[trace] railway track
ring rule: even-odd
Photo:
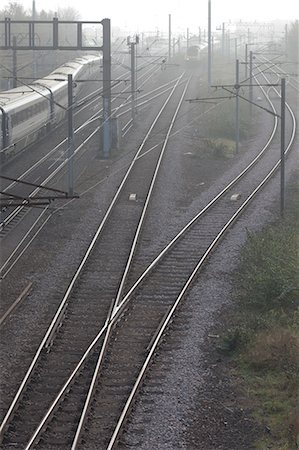
[[[134,159],[98,231],[98,235],[101,233],[101,241],[95,246],[98,236],[94,239],[93,244],[94,248],[89,250],[89,269],[84,268],[84,273],[77,282],[73,281],[72,286],[67,294],[67,298],[72,290],[72,300],[65,298],[59,314],[59,319],[51,329],[39,354],[50,348],[54,335],[63,321],[63,334],[58,333],[59,337],[63,335],[62,346],[60,350],[54,345],[55,351],[51,351],[47,358],[53,359],[52,372],[49,363],[46,369],[48,382],[46,384],[51,385],[55,376],[59,377],[54,384],[54,390],[62,384],[62,378],[67,376],[70,367],[74,367],[82,350],[89,345],[100,326],[104,325],[118,281],[119,275],[125,263],[132,240],[136,239],[135,230],[141,215],[143,220],[145,213],[143,203],[155,172],[157,172],[165,147],[149,154],[147,158],[138,158],[145,150],[145,145],[153,145],[147,143],[164,109],[173,107],[172,97],[177,89],[182,90],[182,86],[178,87],[179,79],[166,101],[159,115],[155,120]],[[67,352],[69,356],[66,367],[61,370],[62,375],[57,374],[57,358],[61,359],[61,352]],[[33,428],[26,422],[23,426],[24,434],[21,440],[28,439]],[[38,398],[44,389],[39,387],[36,379],[30,381],[31,385],[35,385],[34,391]],[[140,200],[128,203],[131,190],[138,191]],[[126,224],[118,219],[121,211],[126,217]],[[66,309],[67,316],[72,316],[72,320],[62,320]],[[184,97],[186,87],[180,95],[180,105]],[[150,139],[162,139],[159,134]],[[90,306],[88,312],[86,308],[87,300]],[[101,306],[99,309],[99,296],[101,300]],[[102,254],[108,256],[103,260]],[[115,261],[115,253],[119,255]],[[83,324],[84,316],[87,321]],[[108,224],[103,228],[108,219]],[[97,267],[96,272],[92,267]],[[120,248],[124,249],[120,254]],[[73,350],[69,346],[74,345]],[[38,400],[32,400],[38,404]],[[45,381],[42,375],[43,384]],[[30,405],[26,406],[30,409]]]
[[[119,234],[127,242],[127,237],[123,230],[113,231],[111,239],[101,238],[109,248],[114,248],[114,255],[110,262],[98,260],[92,251],[93,261],[89,260],[90,267],[97,267],[97,271],[87,268],[87,275],[83,275],[75,286],[75,292],[79,284],[86,301],[76,315],[70,307],[62,312],[66,315],[66,320],[59,318],[54,345],[51,349],[54,334],[50,333],[43,349],[43,359],[30,381],[34,386],[36,398],[31,397],[24,415],[34,422],[32,408],[44,392],[49,404],[53,398],[52,385],[57,373],[58,386],[63,386],[61,397],[48,412],[40,426],[30,423],[23,433],[18,422],[10,422],[8,432],[4,434],[7,424],[2,427],[5,448],[15,448],[21,436],[30,435],[30,430],[36,428],[26,448],[64,448],[84,447],[82,439],[87,442],[86,447],[97,445],[101,448],[112,448],[116,443],[128,410],[162,334],[189,286],[210,253],[239,215],[259,191],[270,176],[279,166],[277,152],[267,152],[269,142],[263,150],[259,158],[200,212],[140,276],[140,266],[144,265],[142,258],[138,260],[138,244],[131,250],[127,248],[121,255],[114,238]],[[93,344],[88,361],[84,356],[81,364],[84,368],[79,375],[73,372],[68,379],[75,378],[75,383],[64,383],[65,373],[57,368],[61,366],[61,355],[67,354],[66,364],[74,368],[79,351],[82,356],[93,339]],[[86,316],[86,304],[90,299],[90,286],[94,286],[100,276],[104,276],[103,291],[95,289],[93,294],[101,298],[103,310],[99,313],[98,302],[91,303],[91,318]],[[78,329],[82,326],[81,316],[87,322],[79,336],[82,348],[69,351],[76,339],[71,330],[63,344],[60,339],[66,334],[65,327],[76,317],[74,327]],[[138,200],[131,202],[127,198],[135,190],[127,183],[124,193],[120,196],[118,209],[141,210]],[[48,357],[45,353],[50,350],[50,356],[55,349],[59,350],[49,367],[50,381],[45,389],[42,383],[45,361]],[[104,283],[110,275],[112,284],[117,286],[120,272],[125,274],[119,284],[119,289],[111,291]],[[265,174],[255,177],[251,170],[257,162],[265,167]],[[91,334],[86,336],[92,323],[101,332],[93,338]],[[231,201],[231,196],[236,190],[241,193],[242,203]],[[148,155],[137,160],[147,167],[149,156],[155,152],[143,151]],[[124,271],[119,259],[128,260],[129,264]],[[79,399],[85,407],[76,408],[74,399]],[[136,218],[127,224],[129,229],[136,227]],[[75,409],[76,420],[70,423],[70,414]],[[146,194],[140,194],[140,203],[145,203]],[[288,153],[294,135],[294,131],[286,148]],[[116,261],[120,263],[121,269],[115,267]],[[21,398],[20,409],[25,407]],[[25,395],[30,394],[30,386]],[[274,132],[270,138],[273,143]],[[79,423],[78,429],[74,423]],[[95,310],[99,315],[95,317]]]
[[[50,167],[51,171],[40,180],[39,184],[43,186],[54,186],[57,181],[57,177],[61,177],[63,172],[67,170],[68,161],[65,157],[57,159],[55,155],[61,152],[66,145],[67,139],[64,139],[43,157],[17,178],[21,181],[24,180],[30,180],[36,171],[41,171],[43,166],[47,164],[50,158],[54,158],[54,163]],[[75,150],[75,157],[77,162],[84,157],[86,152],[88,152],[88,144],[99,131],[99,126],[95,126],[94,121],[99,119],[99,112],[97,111],[75,130],[75,135],[78,135],[77,142],[77,146]],[[2,239],[6,237],[9,232],[15,225],[20,223],[24,215],[24,209],[32,214],[34,223],[37,219],[38,214],[43,219],[44,212],[37,214],[36,212],[32,213],[26,206],[27,201],[24,201],[24,206],[19,206],[11,210],[8,208],[7,212],[0,225],[1,235]],[[25,247],[32,237],[32,233],[28,232],[25,239],[23,238],[16,246],[7,256],[0,269],[1,277],[6,277],[18,257],[22,254]],[[151,102],[169,92],[176,80],[174,80],[159,87],[140,96],[140,104],[143,108]],[[131,111],[125,108],[130,97],[130,93],[125,102],[123,101],[115,110],[120,116],[128,114]],[[140,78],[140,86],[145,85],[156,71],[151,69],[144,74],[144,79]],[[17,183],[14,182],[9,184],[3,191],[15,192],[19,194]],[[28,192],[28,198],[33,199],[40,193],[40,189],[35,189]],[[128,121],[124,128],[126,134],[131,127],[131,120]],[[94,99],[88,103],[89,108],[95,102],[99,101]],[[89,133],[84,132],[87,125],[89,128]],[[115,101],[121,95],[119,94],[112,100]],[[123,93],[127,91],[129,87],[125,87]],[[41,230],[44,225],[41,221]],[[22,184],[22,195],[24,189]],[[121,112],[122,108],[125,111]]]
[[[140,276],[141,261],[138,257],[137,239],[132,249],[127,247],[124,252],[119,252],[123,247],[115,246],[115,237],[119,234],[127,241],[127,226],[119,232],[113,230],[111,238],[100,238],[106,247],[114,249],[112,261],[99,261],[93,251],[90,267],[97,267],[80,276],[79,283],[74,283],[75,289],[82,288],[81,296],[90,302],[92,320],[86,317],[86,303],[78,309],[78,315],[74,313],[75,301],[70,302],[67,309],[62,307],[58,321],[43,343],[41,354],[49,350],[55,331],[63,324],[55,339],[49,355],[53,355],[53,362],[49,369],[53,371],[46,389],[42,383],[46,378],[43,373],[46,362],[50,356],[45,356],[37,371],[32,369],[35,400],[31,397],[26,414],[12,423],[11,416],[16,413],[12,408],[2,426],[5,448],[13,448],[17,440],[30,435],[30,431],[36,428],[26,448],[54,448],[58,445],[68,448],[75,448],[84,441],[98,448],[112,448],[115,444],[132,401],[162,334],[177,306],[186,293],[192,281],[210,253],[237,218],[279,166],[277,152],[267,151],[273,135],[258,157],[187,225]],[[39,404],[38,397],[45,391],[52,399],[54,394],[51,388],[57,368],[61,366],[61,357],[66,351],[70,372],[76,364],[74,357],[78,357],[78,349],[73,347],[75,339],[72,330],[68,335],[65,328],[74,320],[75,329],[83,328],[80,335],[82,360],[77,361],[77,367],[85,365],[79,376],[74,369],[64,386],[60,369],[58,385],[63,387],[38,426],[32,415],[32,404]],[[119,198],[120,204],[116,205],[116,223],[120,221],[118,213],[122,207],[138,210],[140,217],[142,207],[137,202],[129,203],[127,196],[135,191],[127,182],[124,191]],[[93,308],[98,309],[98,299],[93,306],[90,297],[92,290],[101,300],[101,311],[96,318]],[[237,190],[242,193],[242,203],[231,201],[231,194]],[[99,333],[93,337],[88,335],[84,345],[82,341],[89,332],[93,322]],[[20,425],[24,416],[30,416],[36,424],[24,425]],[[264,167],[264,173],[254,174],[253,168],[258,163]],[[104,277],[101,291],[94,286],[100,276]],[[106,285],[109,275],[111,284],[120,288],[112,291]],[[151,152],[139,160],[141,164],[148,165],[147,157],[155,152]],[[76,413],[76,421],[70,421],[70,410]],[[129,229],[136,227],[136,218],[127,225]],[[294,130],[285,151],[289,151],[294,135]],[[75,407],[78,397],[81,402],[80,408]],[[145,195],[141,196],[142,204],[146,203]],[[119,279],[119,272],[124,272],[123,278]],[[65,343],[60,340],[63,336],[67,337]],[[126,258],[129,264],[123,269]],[[66,313],[66,321],[60,318]],[[21,404],[23,392],[19,392]],[[81,315],[86,324],[82,325]],[[115,267],[119,262],[121,269]]]
[[[116,307],[112,316],[106,350],[102,348],[98,363],[98,370],[94,377],[95,384],[90,391],[97,389],[96,399],[92,403],[89,422],[82,416],[81,425],[86,427],[84,432],[77,431],[77,437],[72,448],[75,449],[81,435],[86,445],[82,444],[78,448],[94,448],[97,442],[101,448],[113,449],[116,444],[119,434],[152,357],[157,348],[159,341],[179,304],[185,295],[194,278],[203,265],[213,249],[237,218],[278,168],[279,164],[271,159],[265,165],[265,161],[260,161],[265,167],[264,175],[260,173],[253,182],[252,173],[247,171],[229,186],[190,222],[143,274],[127,293],[120,304]],[[242,203],[237,205],[230,200],[231,190],[236,188],[242,192]],[[101,440],[101,436],[107,436],[106,430],[110,428],[110,438]],[[288,144],[286,152],[288,152],[294,137],[293,133]],[[111,412],[107,419],[106,407],[108,404]],[[124,320],[117,319],[123,313]]]

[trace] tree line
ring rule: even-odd
[[[43,10],[35,12],[35,20],[52,20],[56,16],[61,20],[65,20],[76,21],[80,20],[80,15],[76,9],[72,7],[68,7],[66,8],[60,8],[56,11],[49,10],[47,11]],[[4,8],[0,9],[0,20],[3,20],[7,17],[13,20],[31,20],[33,11],[31,9],[27,10],[21,3],[15,2],[9,2]]]
[[[294,62],[298,62],[299,58],[299,32],[298,34],[299,26],[299,21],[297,20],[293,22],[289,28],[287,42],[287,46],[288,58],[289,60]]]

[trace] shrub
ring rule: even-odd
[[[249,341],[248,331],[245,327],[237,326],[235,327],[229,328],[222,334],[220,343],[217,347],[218,351],[228,354],[232,353],[239,350],[245,344]]]
[[[297,240],[297,232],[295,228],[284,226],[278,229],[271,228],[263,233],[255,235],[248,234],[248,244],[241,252],[242,261],[236,279],[238,286],[238,296],[241,301],[253,306],[261,309],[286,308],[291,307],[295,308],[298,304],[298,283]]]

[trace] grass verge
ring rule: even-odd
[[[241,263],[235,277],[235,296],[237,303],[237,312],[230,320],[229,328],[222,333],[219,350],[231,356],[234,362],[234,375],[243,380],[243,386],[246,393],[246,406],[251,409],[252,415],[264,431],[255,444],[256,450],[294,450],[299,448],[299,279],[298,260],[299,198],[299,185],[295,182],[292,188],[292,198],[285,219],[271,225],[261,232],[248,235],[247,245],[241,250]]]

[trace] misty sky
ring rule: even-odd
[[[104,1],[94,0],[36,0],[36,10],[47,9],[54,10],[70,6],[78,10],[81,16],[81,20],[100,20],[105,17],[110,18],[114,26],[125,26],[136,31],[160,29],[166,31],[168,26],[168,14],[172,14],[173,29],[183,29],[188,28],[196,30],[198,26],[206,27],[207,19],[207,10],[208,0],[190,0],[184,1],[172,0],[149,0],[142,2],[142,0],[108,0]],[[297,0],[284,0],[280,2],[272,0],[211,0],[212,8],[212,29],[224,22],[238,19],[264,21],[279,19],[293,22],[298,16]],[[32,0],[15,0],[24,5],[26,9],[32,9]],[[9,0],[1,0],[1,4],[7,4]]]

